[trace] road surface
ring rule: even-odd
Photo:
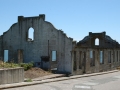
[[[5,89],[3,90],[120,90],[120,72],[116,72],[112,73],[101,75],[86,77],[73,79],[61,81],[48,83],[41,84],[29,86],[15,88]]]

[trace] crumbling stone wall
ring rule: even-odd
[[[111,38],[110,36],[107,36],[105,32],[99,33],[94,33],[90,32],[88,37],[87,35],[83,40],[79,41],[75,47],[72,51],[72,63],[73,63],[72,65],[73,69],[72,74],[76,74],[91,73],[105,71],[112,70],[119,66],[120,66],[120,47],[119,43],[112,39]],[[99,45],[95,45],[95,39],[98,38],[99,38]],[[108,43],[109,41],[109,45]],[[92,51],[92,55],[91,53]]]
[[[51,68],[57,67],[59,72],[71,72],[72,69],[71,64],[72,60],[71,59],[71,51],[73,47],[73,40],[72,38],[68,38],[64,32],[55,28],[50,22],[45,21],[45,15],[43,14],[36,17],[28,17],[18,16],[18,22],[12,25],[9,30],[4,33],[2,38],[3,40],[3,46],[2,51],[7,50],[9,50],[9,59],[10,61],[13,57],[16,63],[17,62],[26,62],[24,63],[31,62],[41,62],[41,56],[50,56],[50,61],[48,62],[44,62],[44,67]],[[33,28],[34,30],[34,40],[32,40],[29,38],[28,37],[29,28]],[[57,51],[57,61],[53,61],[51,60],[52,54],[51,56],[53,50],[56,51]],[[48,41],[49,39],[49,43],[48,45]],[[48,52],[48,48],[49,46],[49,50]]]
[[[65,33],[61,30],[56,29],[50,22],[46,21],[45,20],[45,15],[43,14],[35,17],[28,17],[18,16],[18,22],[12,25],[9,30],[3,33],[4,34],[0,36],[0,57],[4,57],[4,50],[8,50],[9,52],[9,56],[8,57],[9,61],[12,60],[19,63],[23,62],[27,63],[30,62],[39,63],[41,68],[42,67],[47,68],[47,69],[56,68],[58,69],[58,72],[66,73],[79,74],[97,72],[110,70],[115,68],[120,65],[120,45],[117,41],[113,40],[110,36],[106,35],[106,32],[99,33],[95,33],[89,32],[89,35],[87,36],[82,40],[77,43],[71,38],[68,38]],[[33,36],[33,41],[29,36],[29,28],[33,28],[34,31]],[[57,53],[56,57],[56,61],[52,61],[52,51],[56,51]],[[41,57],[49,58],[48,62],[44,62],[41,58]],[[97,37],[99,41],[99,45],[95,45],[95,41]],[[101,57],[100,53],[102,53],[102,57],[103,61],[101,63],[100,58]],[[92,50],[92,59],[90,53]]]

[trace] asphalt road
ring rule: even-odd
[[[107,74],[102,75],[98,75],[96,76],[86,77],[80,78],[67,80],[56,82],[54,82],[42,84],[30,86],[20,87],[16,88],[4,89],[5,90],[120,90],[120,72],[116,72]]]

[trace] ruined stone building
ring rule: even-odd
[[[89,36],[87,36],[82,40],[77,43],[75,47],[72,51],[72,62],[73,60],[72,65],[73,69],[72,73],[75,74],[91,73],[105,71],[109,70],[113,70],[114,69],[120,65],[120,44],[111,38],[110,36],[106,35],[106,32],[99,33],[95,33],[89,32]],[[98,43],[95,43],[96,42]]]
[[[71,53],[70,51],[72,50],[74,43],[73,45],[73,40],[72,38],[68,38],[64,32],[60,30],[58,30],[49,22],[45,21],[45,15],[43,14],[36,17],[28,17],[18,16],[18,22],[12,25],[8,31],[4,32],[2,36],[0,38],[0,56],[3,57],[4,57],[4,51],[7,50],[8,50],[8,59],[9,61],[14,58],[14,62],[18,62],[18,63],[22,62],[27,63],[32,61],[33,62],[38,66],[45,68],[57,68],[59,72],[71,72]],[[29,33],[30,29],[33,30],[33,39],[29,38]]]
[[[8,61],[15,60],[13,61],[19,63],[23,62],[26,63],[30,62],[34,62],[36,66],[41,67],[47,69],[57,68],[57,71],[63,73],[79,74],[96,72],[109,70],[113,69],[118,66],[119,66],[120,58],[120,47],[119,43],[107,36],[105,32],[101,33],[94,33],[90,32],[88,37],[87,35],[83,40],[82,40],[77,43],[71,38],[68,38],[64,32],[55,28],[50,22],[46,21],[45,20],[45,16],[46,15],[42,14],[41,15],[34,17],[30,17],[18,16],[18,22],[12,25],[9,30],[3,33],[4,34],[0,36],[0,57],[3,57],[5,60],[5,51],[9,52],[8,53]],[[32,29],[33,34],[32,35],[33,38],[29,38],[30,34],[29,33]],[[95,40],[97,39],[98,41],[98,45],[95,45]]]

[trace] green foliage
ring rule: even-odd
[[[10,68],[23,67],[25,71],[32,68],[34,64],[32,63],[34,62],[26,63],[22,63],[18,64],[11,62],[12,63],[5,62],[1,62],[0,64],[0,68]]]
[[[20,67],[24,67],[24,69],[25,71],[32,68],[33,67],[33,63],[31,62],[29,63],[20,63]]]
[[[27,80],[24,81],[26,82],[32,82],[32,80],[31,79],[27,79]]]
[[[0,64],[0,68],[13,68],[20,67],[18,64],[14,63],[9,63],[3,62],[5,63]]]

